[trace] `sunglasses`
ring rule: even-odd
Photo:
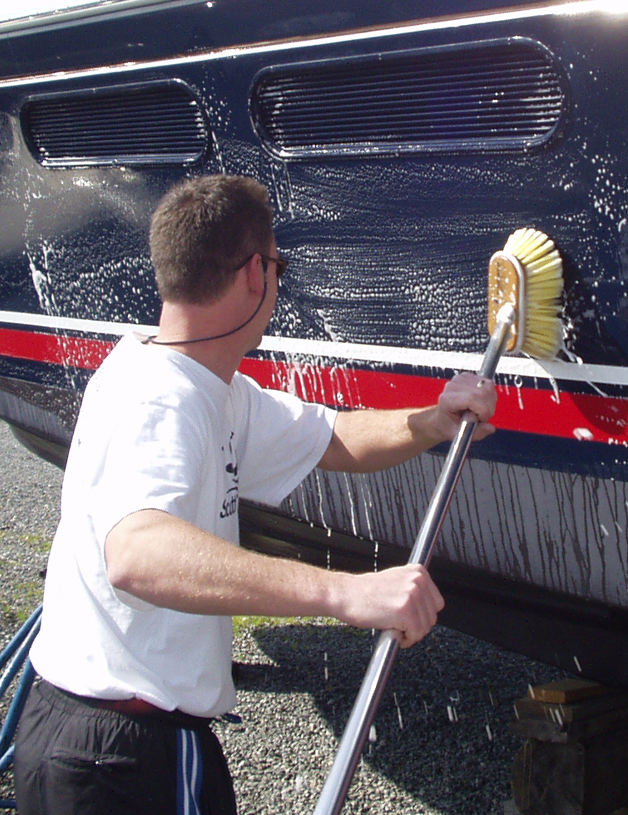
[[[280,256],[274,257],[265,255],[261,255],[263,265],[264,273],[268,272],[267,271],[267,265],[269,261],[275,262],[276,266],[276,275],[278,279],[282,277],[287,268],[289,264],[289,260]]]

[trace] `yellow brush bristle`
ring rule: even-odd
[[[521,350],[533,357],[543,359],[552,359],[560,348],[562,337],[562,326],[560,320],[560,299],[563,289],[562,259],[552,240],[542,232],[529,228],[522,228],[514,232],[509,238],[504,248],[504,252],[514,256],[523,267],[526,281],[525,292],[525,320],[524,337]]]

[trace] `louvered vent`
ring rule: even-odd
[[[177,81],[139,86],[122,86],[88,92],[78,92],[31,99],[22,110],[22,127],[26,140],[37,159],[44,165],[60,167],[101,165],[185,164],[199,159],[207,148],[208,131],[201,108],[189,88]]]
[[[270,151],[282,157],[337,153],[341,155],[404,151],[522,151],[550,139],[564,116],[566,101],[559,75],[550,53],[541,45],[527,40],[510,40],[346,59],[271,68],[259,75],[252,92],[252,117],[259,136]]]

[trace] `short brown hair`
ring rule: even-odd
[[[150,249],[159,293],[163,301],[199,303],[215,300],[228,288],[238,268],[255,252],[267,253],[273,240],[272,213],[266,188],[252,178],[240,176],[215,175],[200,177],[178,184],[166,194],[153,214],[150,231]]]

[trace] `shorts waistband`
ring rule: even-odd
[[[79,695],[53,685],[46,680],[40,679],[39,684],[45,695],[51,694],[56,695],[93,709],[109,711],[123,715],[142,718],[153,719],[179,727],[191,729],[206,728],[212,722],[211,718],[198,717],[184,712],[177,709],[170,711],[158,707],[142,699],[135,697],[128,699],[111,700]]]
[[[91,704],[100,709],[110,710],[121,713],[131,715],[166,714],[166,711],[142,699],[135,697],[129,699],[109,700],[86,697],[79,697],[79,700],[87,704]]]

